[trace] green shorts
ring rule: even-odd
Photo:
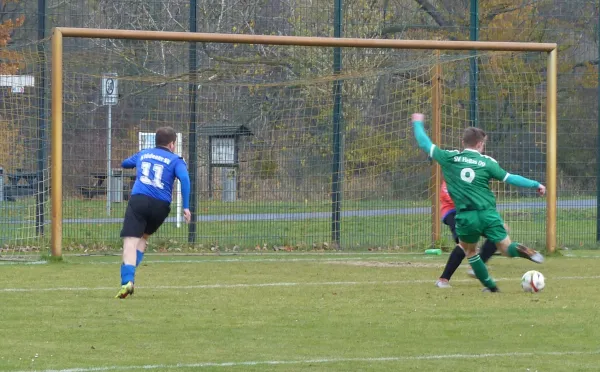
[[[480,237],[484,236],[493,243],[498,243],[508,236],[503,220],[497,210],[492,210],[459,211],[456,215],[456,231],[460,240],[466,243],[477,243]]]

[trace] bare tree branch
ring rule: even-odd
[[[503,7],[501,6],[497,7],[488,13],[485,18],[486,21],[491,21],[496,17],[500,15],[508,13],[525,8],[526,7],[532,5],[537,2],[536,0],[532,0],[528,2],[523,2],[521,5],[512,7]]]
[[[454,25],[447,21],[441,14],[429,1],[425,0],[415,0],[426,13],[430,15],[437,24],[442,27],[449,27]]]
[[[220,32],[221,25],[222,21],[225,11],[225,0],[221,0],[221,9],[218,20],[217,25],[216,33]]]
[[[436,7],[427,0],[415,0],[419,7],[429,15],[433,19],[436,24],[435,26],[431,26],[423,25],[419,26],[397,25],[391,25],[384,27],[379,31],[369,36],[371,37],[384,37],[387,35],[405,32],[409,30],[422,29],[438,30],[441,28],[447,28],[456,27],[456,24],[446,19]],[[450,40],[454,40],[455,38],[450,37]]]
[[[169,8],[168,4],[164,3],[166,4],[163,4],[164,8],[169,16],[169,17],[175,24],[179,26],[179,28],[183,31],[189,31],[189,29],[187,29],[179,22],[174,18]]]
[[[71,1],[69,0],[64,0],[56,3],[57,4],[49,5],[47,6],[47,10],[53,10],[58,8],[64,5],[69,3]]]
[[[599,59],[594,59],[596,60],[591,60],[583,62],[580,62],[573,65],[573,69],[579,68],[581,67],[585,67],[588,65],[598,65],[599,63]]]

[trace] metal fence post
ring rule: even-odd
[[[341,164],[343,160],[341,137],[342,127],[342,80],[334,80],[333,95],[334,100],[333,107],[333,153],[332,176],[332,187],[331,191],[332,205],[332,227],[331,236],[332,242],[338,249],[341,248],[340,240],[341,218],[342,186],[343,175],[341,171]],[[334,32],[334,36],[338,38],[342,36],[342,0],[335,0]],[[334,74],[339,74],[342,68],[342,59],[341,48],[337,47],[334,50],[334,55],[333,68]]]
[[[1,166],[0,169],[0,203],[4,201],[4,170]]]
[[[596,186],[597,190],[596,191],[597,196],[596,205],[596,241],[600,243],[600,63],[597,68],[598,76],[598,95],[597,132],[597,136],[596,159],[597,163]],[[597,29],[598,45],[598,50],[600,54],[600,11],[599,13]]]
[[[36,196],[36,220],[35,224],[37,236],[44,235],[44,221],[46,193],[44,185],[45,170],[46,144],[46,105],[45,101],[46,87],[46,65],[44,44],[38,42],[39,70],[39,79],[37,83],[38,114],[37,133],[37,178],[36,183],[37,187]],[[38,0],[38,40],[42,40],[45,38],[46,0]]]
[[[193,243],[196,239],[196,221],[197,199],[197,144],[196,133],[197,107],[196,103],[197,99],[197,81],[196,77],[197,63],[197,46],[196,42],[189,42],[189,73],[190,83],[188,84],[189,92],[189,129],[188,133],[189,149],[189,157],[188,162],[189,166],[190,186],[190,209],[192,216],[192,221],[189,227],[188,234],[188,242]],[[190,0],[189,28],[191,32],[197,32],[197,4],[196,0]]]

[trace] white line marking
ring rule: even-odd
[[[221,263],[226,263],[271,262],[312,262],[343,261],[348,261],[353,260],[360,261],[393,260],[403,261],[410,260],[420,261],[429,260],[438,260],[443,263],[448,254],[440,256],[422,256],[415,253],[412,257],[403,256],[399,257],[389,256],[353,257],[329,257],[305,258],[254,258],[248,257],[213,259],[209,258],[193,260],[163,260],[159,259],[155,260],[150,259],[143,262],[143,264],[185,263],[210,263],[214,262]],[[565,254],[563,258],[574,259],[584,258],[587,259],[600,259],[600,255],[579,255]],[[74,263],[82,263],[95,265],[98,264],[114,264],[120,262],[120,256],[116,261],[96,262],[92,262],[74,261]],[[493,258],[495,260],[502,259],[512,259],[508,257],[498,255]]]
[[[600,255],[579,255],[567,253],[562,255],[565,257],[570,258],[586,258],[599,259],[600,257]]]
[[[250,257],[226,258],[213,259],[208,256],[204,258],[184,260],[176,259],[175,260],[149,259],[144,261],[143,265],[148,264],[191,263],[225,263],[284,262],[317,262],[340,261],[365,261],[388,260],[396,260],[400,261],[413,260],[417,261],[432,260],[444,262],[448,255],[436,256],[426,256],[418,254],[414,254],[411,256],[406,256],[395,257],[391,255],[362,257],[355,257],[351,256],[345,257],[333,257],[299,258],[254,258]],[[81,264],[102,265],[120,263],[120,257],[112,261],[95,262],[73,261],[73,263]],[[579,255],[566,254],[562,257],[571,259],[573,258],[600,259],[600,255],[596,256],[592,255]],[[512,259],[508,257],[498,255],[493,258],[494,260],[503,259]]]
[[[383,260],[406,260],[407,256],[401,257],[380,256],[368,257],[355,257],[350,256],[346,257],[331,257],[309,258],[230,258],[214,259],[210,258],[190,260],[173,259],[175,260],[147,259],[143,261],[143,265],[150,264],[191,263],[189,264],[223,263],[233,263],[278,262],[317,262],[340,261],[360,261]],[[83,260],[71,261],[67,263],[79,264],[100,265],[114,265],[121,262],[121,257],[114,257],[112,261],[88,262]],[[28,262],[6,261],[0,261],[0,265],[16,265],[45,264],[48,262],[42,261]],[[428,256],[422,257],[416,254],[413,260],[435,260],[437,257]]]
[[[189,259],[185,260],[177,259],[170,260],[156,259],[148,259],[144,260],[143,264],[180,263],[211,263],[215,262],[224,263],[271,262],[317,262],[338,261],[361,260],[388,260],[392,259],[401,260],[411,259],[422,260],[434,260],[440,258],[431,256],[423,256],[419,254],[414,254],[411,256],[403,255],[399,257],[395,257],[391,255],[357,257],[353,256],[341,257],[329,257],[325,256],[321,257],[305,258],[255,258],[251,256],[230,258],[211,258],[211,256],[198,256],[198,259]],[[83,264],[100,265],[120,263],[121,256],[106,256],[111,258],[113,261],[102,261],[98,262],[81,260],[67,262],[77,264]],[[23,262],[15,261],[0,261],[0,265],[16,265],[39,264],[46,264],[46,261]],[[89,256],[91,259],[105,256]]]
[[[435,283],[435,279],[416,279],[414,280],[376,281],[342,281],[320,282],[283,282],[261,283],[213,284],[174,286],[136,286],[136,288],[153,290],[194,289],[225,289],[248,288],[310,286],[345,286],[368,285],[385,285]],[[95,291],[114,290],[118,287],[61,287],[39,288],[0,288],[0,293],[15,292],[38,292],[61,291]],[[600,279],[600,275],[596,276],[577,276],[551,277],[550,280],[579,280]],[[474,279],[455,279],[451,282],[472,282],[477,281]],[[495,281],[517,280],[515,278],[496,278]]]
[[[340,261],[360,261],[383,260],[388,260],[393,259],[400,260],[399,258],[389,257],[380,257],[343,257],[329,258],[325,257],[319,258],[265,258],[261,259],[251,258],[231,258],[217,259],[195,260],[144,260],[142,264],[171,263],[211,263],[215,262],[224,263],[238,263],[271,262],[317,262]],[[120,261],[120,257],[119,259],[111,262],[91,262],[88,264],[114,264]],[[414,257],[419,260],[430,260],[435,259],[434,257]],[[402,261],[406,259],[406,257],[402,257]]]
[[[344,256],[333,257],[326,255],[317,257],[297,258],[262,258],[255,254],[248,255],[244,253],[232,258],[214,258],[210,255],[190,255],[199,259],[175,259],[171,260],[159,259],[146,259],[143,264],[189,264],[223,263],[274,262],[316,262],[339,261],[361,261],[384,260],[438,260],[443,261],[446,255],[441,256],[426,256],[419,253],[404,253],[376,254],[374,255],[370,253],[357,257],[355,253]],[[67,262],[77,264],[104,265],[113,265],[120,262],[121,258],[117,255],[104,256],[96,255],[74,255],[69,257],[89,258],[91,261],[81,260]],[[47,261],[0,261],[0,266],[5,265],[30,265],[47,264]],[[576,255],[567,253],[562,257],[569,258],[581,258],[600,259],[600,255]],[[111,258],[111,261],[106,261],[94,262],[92,260],[97,258]],[[503,256],[494,256],[494,260],[501,259],[510,259]],[[148,254],[147,257],[161,257]],[[65,254],[67,260],[70,258]]]
[[[191,252],[187,253],[162,253],[147,251],[145,256],[160,257],[198,257],[202,258],[219,257],[256,257],[261,258],[270,256],[272,257],[291,256],[302,257],[300,256],[312,257],[357,256],[425,256],[423,251],[406,252],[396,251],[392,251],[388,252],[384,250],[371,252],[361,251],[352,252],[352,251],[305,251],[284,251],[278,252],[269,250],[257,252],[250,251],[232,252],[204,253],[195,253]],[[117,257],[121,257],[121,253],[108,253],[104,254],[96,253],[64,253],[63,257],[108,257],[112,256]]]
[[[47,264],[47,261],[0,261],[0,265],[36,265]]]
[[[405,356],[363,358],[322,358],[298,360],[245,361],[235,362],[214,362],[166,364],[127,366],[82,367],[77,368],[37,370],[39,372],[91,372],[121,370],[139,370],[162,369],[196,368],[219,367],[255,366],[264,365],[287,365],[310,364],[344,363],[355,362],[387,362],[410,361],[433,360],[497,358],[512,357],[553,356],[588,355],[593,355],[600,354],[600,350],[590,351],[533,352],[496,353],[474,354],[451,354],[429,355]],[[15,372],[28,372],[26,371],[12,371]]]

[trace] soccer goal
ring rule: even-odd
[[[553,250],[556,245],[556,104],[557,44],[531,43],[360,39],[57,28],[52,33],[52,149],[51,153],[52,255],[61,255],[64,234],[74,234],[85,242],[117,240],[123,204],[107,219],[83,213],[96,207],[95,199],[79,201],[66,219],[62,211],[77,194],[76,178],[106,164],[104,152],[105,121],[98,118],[100,83],[107,72],[118,77],[119,103],[112,108],[113,160],[137,149],[137,132],[149,132],[167,124],[183,134],[183,153],[190,169],[193,195],[191,204],[196,220],[192,225],[176,229],[173,215],[159,237],[223,250],[306,249],[353,249],[418,251],[449,238],[440,223],[438,198],[440,172],[415,145],[409,116],[414,112],[425,112],[427,130],[435,143],[445,148],[459,148],[461,132],[468,124],[483,128],[488,134],[487,152],[510,172],[537,179],[547,184],[547,199],[534,198],[533,193],[495,182],[492,186],[514,239]],[[210,143],[222,143],[224,137],[230,144],[226,165],[211,155]],[[218,197],[234,180],[237,196],[228,203]],[[477,94],[473,96],[469,66],[474,58],[480,69],[475,82]],[[468,114],[473,106],[476,110],[477,120]],[[224,172],[212,172],[213,167],[223,167]],[[74,141],[88,146],[71,146]]]

